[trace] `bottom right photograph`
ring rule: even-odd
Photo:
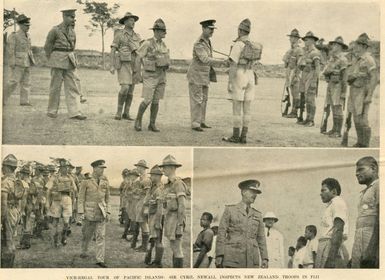
[[[258,149],[194,148],[193,206],[192,221],[193,262],[194,268],[325,268],[329,269],[340,268],[379,268],[379,149]]]

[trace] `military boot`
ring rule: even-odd
[[[238,127],[233,127],[233,135],[230,137],[223,137],[222,140],[226,142],[237,143],[239,143],[240,139],[240,128]]]
[[[175,264],[174,268],[183,268],[183,266],[184,258],[175,258]]]
[[[156,103],[157,104],[151,103],[150,112],[150,123],[148,127],[149,130],[155,132],[160,132],[160,131],[156,126],[155,124],[157,116],[159,109],[159,105],[160,104]]]
[[[343,118],[339,117],[336,118],[335,117],[333,122],[335,123],[334,132],[329,135],[329,137],[334,138],[338,138],[342,136],[341,133],[343,122]]]
[[[147,251],[146,255],[145,256],[144,263],[148,265],[151,265],[152,256],[152,252],[155,244],[155,240],[153,239],[151,239],[150,242],[150,247]]]
[[[137,252],[147,252],[148,243],[149,239],[149,234],[147,233],[143,233],[142,236],[142,242],[141,246],[140,246],[137,248],[136,249]]]
[[[247,139],[248,127],[242,127],[242,130],[240,138],[240,143],[245,144],[247,143]]]
[[[68,232],[67,234],[67,229],[63,229],[62,233],[61,242],[63,246],[67,245],[67,236]]]
[[[333,119],[333,124],[332,129],[326,132],[326,121],[325,124],[325,129],[322,129],[322,126],[321,129],[321,133],[326,135],[330,135],[329,136],[333,134],[334,134],[334,133],[336,130],[336,123],[338,122],[334,116]]]
[[[363,137],[362,126],[355,124],[356,132],[357,136],[357,140],[356,144],[353,145],[353,147],[359,147],[357,148],[363,147]]]
[[[133,94],[127,94],[127,96],[124,105],[124,109],[123,113],[122,118],[127,120],[132,121],[135,119],[131,118],[129,113],[133,98]]]
[[[139,107],[137,115],[135,122],[135,130],[137,131],[141,131],[142,129],[142,121],[143,115],[148,106],[149,105],[143,102],[142,102]]]
[[[138,239],[139,232],[139,228],[137,224],[135,224],[134,229],[134,230],[131,242],[131,248],[135,249],[136,247],[136,246]]]
[[[121,120],[122,116],[123,105],[126,97],[127,96],[119,92],[118,97],[118,99],[117,112],[115,116],[115,120]]]
[[[152,268],[162,268],[162,261],[164,250],[164,248],[162,247],[156,247],[155,250],[155,257],[153,263],[151,265]]]
[[[58,242],[59,237],[59,233],[56,232],[53,237],[54,247],[57,247],[55,248],[59,247],[59,240]]]
[[[362,130],[362,147],[369,147],[370,143],[371,135],[371,128],[369,127],[363,127]]]

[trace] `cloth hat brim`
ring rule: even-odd
[[[178,167],[177,168],[182,166],[182,164],[174,163],[165,163],[167,164],[163,164],[159,165],[159,167],[172,166]]]
[[[135,22],[139,20],[139,17],[135,15],[131,15],[129,16],[125,16],[119,20],[119,23],[123,25],[126,19],[130,18],[134,18]]]
[[[276,221],[274,222],[278,222],[279,219],[275,217],[264,217],[263,220],[264,221],[267,219],[272,219]]]
[[[330,46],[332,44],[338,44],[342,46],[344,50],[347,50],[349,48],[346,44],[336,41],[331,41],[329,42]]]
[[[142,167],[146,169],[149,169],[147,166],[139,164],[134,164],[134,166],[138,167]]]
[[[305,40],[308,38],[311,38],[315,40],[316,41],[320,40],[319,39],[318,37],[314,36],[305,36],[300,39]]]
[[[300,35],[288,34],[285,36],[292,37],[301,38]]]

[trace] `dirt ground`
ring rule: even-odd
[[[19,107],[19,96],[12,96],[8,105],[4,107],[3,118],[3,144],[60,145],[125,145],[140,146],[144,145],[161,146],[233,146],[240,147],[240,144],[232,144],[221,141],[223,136],[229,136],[232,132],[231,103],[226,99],[227,77],[223,75],[218,76],[218,83],[212,83],[210,87],[207,114],[207,124],[213,127],[201,133],[192,131],[190,127],[190,116],[188,90],[188,85],[185,74],[169,73],[165,98],[160,104],[160,109],[157,123],[162,132],[156,133],[146,131],[149,117],[149,109],[145,113],[142,132],[135,132],[133,122],[123,120],[117,121],[113,118],[116,111],[117,93],[119,89],[116,77],[105,71],[85,69],[80,69],[79,74],[83,89],[89,101],[81,106],[88,117],[86,121],[69,120],[63,93],[58,118],[52,120],[46,116],[48,93],[50,74],[48,68],[32,68],[32,86],[31,101],[34,107]],[[260,78],[255,100],[252,105],[252,121],[249,127],[249,134],[247,146],[284,147],[339,147],[341,139],[334,139],[321,135],[319,131],[326,88],[326,84],[321,81],[317,101],[316,126],[311,128],[298,126],[293,119],[282,118],[280,113],[282,91],[284,79]],[[379,147],[379,87],[377,87],[374,97],[369,116],[372,129],[371,147]],[[135,89],[131,115],[135,117],[139,105],[141,101],[141,84]],[[357,139],[354,127],[350,131],[349,146],[353,145]],[[329,127],[332,125],[329,118]]]
[[[81,248],[81,227],[72,224],[71,229],[72,232],[68,239],[68,245],[57,248],[53,248],[51,230],[43,231],[43,240],[39,239],[32,239],[32,245],[30,249],[26,250],[18,250],[16,253],[15,268],[96,268],[95,261],[95,248],[92,241],[90,245],[89,257],[85,259],[80,258]],[[106,227],[106,256],[105,262],[111,268],[143,268],[147,266],[142,262],[144,261],[145,253],[139,253],[130,248],[130,243],[122,238],[123,229],[118,222],[119,204],[119,196],[111,196],[111,202],[112,207],[111,212],[112,219]],[[186,230],[183,239],[184,257],[185,255],[184,267],[190,267],[190,252],[191,218],[191,208],[189,204],[187,208],[187,219]],[[172,253],[166,238],[164,239],[165,252],[163,258],[163,267],[172,267]]]

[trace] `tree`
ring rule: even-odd
[[[16,18],[19,14],[15,9],[11,10],[4,9],[3,12],[3,31],[4,31],[9,27],[13,26],[15,24],[15,20]]]
[[[90,37],[96,32],[101,32],[102,46],[102,51],[103,69],[105,69],[105,44],[104,40],[106,31],[116,25],[118,18],[114,17],[118,10],[120,6],[118,4],[114,4],[110,8],[106,2],[87,1],[77,0],[78,3],[85,6],[83,10],[86,14],[88,14],[92,17],[89,21],[90,25],[85,26],[90,32]]]

